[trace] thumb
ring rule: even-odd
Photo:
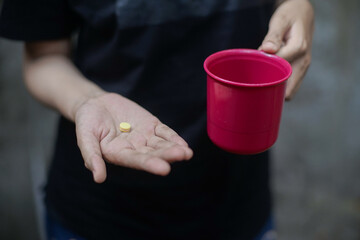
[[[260,45],[259,50],[262,50],[268,53],[274,53],[278,52],[282,45],[285,38],[285,36],[290,27],[290,22],[285,16],[275,13],[271,19],[269,24],[269,28],[268,32],[263,41],[261,47]]]
[[[100,183],[104,182],[106,178],[106,168],[104,160],[103,160],[99,142],[97,138],[93,135],[93,134],[90,133],[86,134],[77,134],[77,142],[85,163],[86,168],[88,168],[91,172],[92,170],[93,177],[95,182]]]

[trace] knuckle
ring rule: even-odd
[[[302,43],[300,42],[295,45],[294,46],[293,50],[294,50],[295,53],[300,54],[302,53]]]
[[[307,41],[304,40],[299,44],[298,49],[301,54],[307,53],[306,52],[308,48],[308,44]]]

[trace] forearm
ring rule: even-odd
[[[64,41],[60,47],[53,49],[42,51],[34,50],[34,46],[27,44],[25,48],[24,75],[25,82],[31,94],[37,99],[43,103],[55,109],[68,119],[74,121],[75,113],[78,106],[91,97],[95,97],[104,93],[104,91],[94,84],[83,77],[81,74],[72,63],[68,56],[68,46],[64,46]]]

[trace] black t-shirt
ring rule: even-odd
[[[206,135],[206,77],[202,67],[204,59],[213,52],[230,48],[257,48],[265,35],[273,7],[273,0],[244,1],[238,0],[100,0],[33,0],[6,0],[3,6],[0,21],[0,36],[25,41],[49,40],[68,37],[76,30],[78,34],[74,54],[74,62],[83,75],[107,91],[116,92],[137,102],[179,133],[195,152],[192,160],[173,164],[170,176],[162,177],[139,171],[107,164],[108,178],[104,184],[94,183],[90,172],[85,168],[76,141],[74,124],[61,117],[54,155],[48,179],[45,202],[50,214],[74,232],[89,239],[254,239],[270,216],[271,208],[267,152],[251,156],[240,156],[225,152],[212,144]]]

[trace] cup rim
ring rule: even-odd
[[[261,87],[272,86],[277,85],[286,81],[290,77],[292,73],[292,69],[290,63],[284,59],[274,54],[270,54],[265,52],[261,50],[249,49],[229,49],[225,50],[219,51],[212,54],[205,59],[203,66],[207,74],[214,79],[223,83],[235,86],[248,87]],[[235,55],[241,54],[244,58],[242,59],[250,59],[254,60],[261,61],[271,64],[279,68],[285,72],[285,76],[279,80],[271,82],[265,83],[241,83],[228,80],[217,76],[212,73],[208,68],[209,64],[214,61],[226,56],[228,57],[232,55],[237,56]]]

